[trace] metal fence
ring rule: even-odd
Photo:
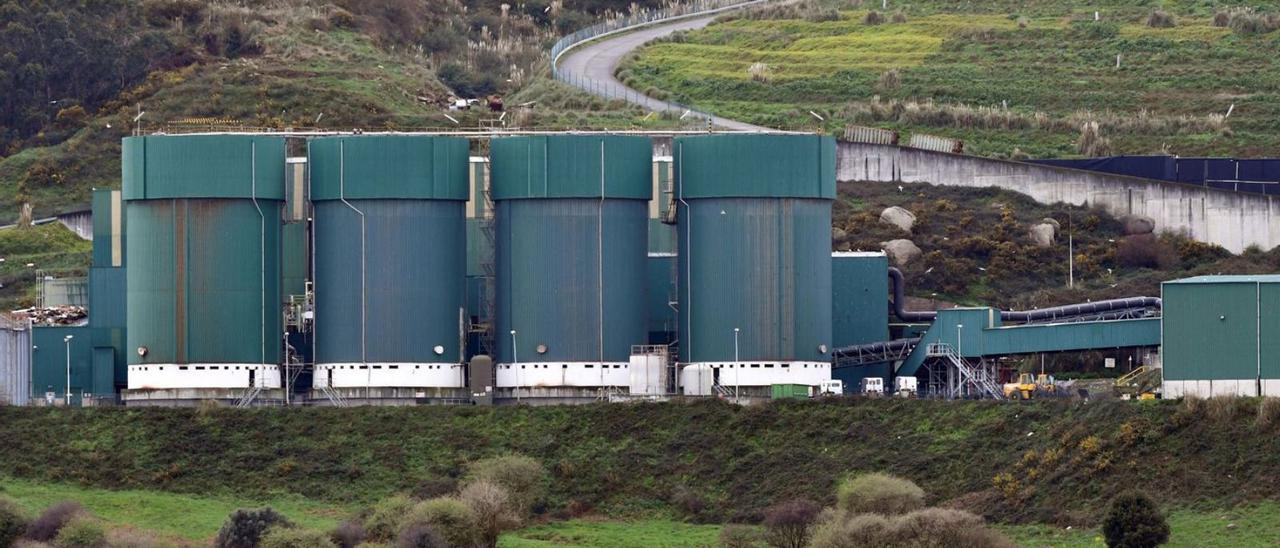
[[[694,0],[665,9],[657,10],[643,10],[624,16],[617,17],[577,31],[562,38],[553,47],[551,53],[551,64],[554,77],[558,80],[608,100],[620,100],[645,106],[656,111],[677,113],[682,119],[691,117],[711,121],[712,115],[679,103],[651,98],[638,91],[611,81],[602,82],[558,68],[558,61],[565,52],[582,43],[606,36],[629,31],[658,23],[671,21],[689,17],[707,15],[773,1],[769,0]]]
[[[0,405],[28,405],[31,389],[31,329],[27,323],[16,321],[0,316]]]

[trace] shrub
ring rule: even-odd
[[[750,526],[735,524],[730,524],[722,528],[719,537],[719,543],[722,548],[753,548],[759,546],[759,536],[756,530]]]
[[[310,530],[298,528],[282,527],[270,527],[259,543],[259,548],[336,548],[336,544],[331,539],[329,535],[321,531]]]
[[[671,493],[669,500],[670,504],[686,516],[695,518],[699,518],[706,509],[706,501],[701,495],[692,489],[683,485],[674,488]]]
[[[506,489],[522,515],[527,515],[541,505],[548,491],[549,481],[548,473],[538,460],[519,454],[511,454],[479,460],[470,464],[466,477],[468,481],[488,481]]]
[[[909,20],[907,16],[902,10],[897,10],[892,14],[891,21],[894,23],[905,23]]]
[[[1176,266],[1178,262],[1175,250],[1153,234],[1138,234],[1125,237],[1121,239],[1116,251],[1116,260],[1119,265],[1134,268],[1171,268]]]
[[[1256,424],[1259,428],[1266,428],[1280,422],[1280,398],[1270,397],[1265,397],[1259,403]],[[4,518],[0,516],[0,521]]]
[[[810,529],[822,509],[817,503],[807,499],[796,499],[768,507],[764,512],[765,540],[769,545],[778,548],[803,548],[808,542]]]
[[[1177,18],[1172,14],[1156,8],[1148,17],[1146,23],[1149,27],[1158,28],[1171,28],[1177,26]]]
[[[1145,548],[1158,546],[1168,541],[1170,529],[1163,515],[1152,500],[1141,492],[1126,492],[1114,498],[1102,525],[1102,529],[1107,545],[1112,548]]]
[[[877,25],[885,23],[885,16],[879,12],[872,10],[874,11],[869,11],[863,20],[864,24],[869,25]]]
[[[363,525],[365,540],[381,542],[388,542],[395,539],[405,522],[406,517],[414,506],[414,502],[406,496],[397,495],[382,500],[375,504]]]
[[[1206,401],[1207,410],[1207,414],[1210,419],[1220,422],[1227,422],[1234,421],[1239,416],[1247,414],[1249,410],[1250,400],[1235,396],[1218,396],[1210,398]]]
[[[817,9],[812,9],[806,12],[804,16],[804,19],[809,22],[817,23],[835,21],[839,21],[841,17],[838,10],[834,8],[821,8]]]
[[[76,502],[64,501],[55,504],[46,509],[42,514],[29,524],[26,536],[31,540],[42,542],[52,542],[58,535],[60,530],[74,517],[84,512],[83,507]]]
[[[54,545],[58,548],[101,548],[106,546],[106,533],[101,524],[86,514],[82,513],[76,515],[61,528],[54,541]]]
[[[911,481],[879,473],[869,473],[849,478],[839,486],[837,496],[837,505],[840,510],[849,514],[874,513],[888,515],[901,514],[922,508],[924,501],[924,491]]]
[[[877,83],[877,89],[881,91],[891,91],[899,88],[901,84],[901,79],[899,71],[896,69],[889,69],[881,74]]]
[[[437,532],[450,546],[470,546],[478,540],[478,527],[476,515],[468,506],[458,499],[448,498],[436,498],[416,504],[405,520],[406,526],[401,532],[415,526],[426,525]]]
[[[349,29],[354,29],[357,25],[357,21],[354,15],[350,12],[341,8],[333,8],[328,17],[329,24],[336,28]]]
[[[6,497],[0,496],[0,546],[9,546],[26,531],[29,519],[21,507],[14,501]]]
[[[842,517],[838,515],[828,516],[814,530],[811,546],[815,548],[850,548],[872,546],[923,546],[945,548],[967,548],[974,547],[1001,548],[1015,546],[1008,539],[986,527],[980,517],[958,510],[931,508],[897,516],[888,517],[877,514],[865,514]]]
[[[353,520],[341,523],[330,535],[331,539],[336,546],[340,548],[354,548],[360,544],[365,538],[365,530],[363,524],[358,521]]]
[[[496,546],[499,535],[503,532],[518,527],[521,521],[518,507],[514,504],[507,490],[489,481],[477,481],[469,484],[460,492],[459,499],[471,509],[477,522],[480,539],[483,545],[491,547]]]
[[[439,497],[451,495],[456,492],[458,485],[456,479],[446,476],[434,476],[423,479],[416,484],[412,492],[412,498],[419,500],[426,500]]]
[[[748,67],[748,72],[752,80],[755,81],[765,83],[769,82],[771,78],[770,69],[768,64],[761,62],[756,62]]]
[[[1214,27],[1228,27],[1230,23],[1230,13],[1226,11],[1217,11],[1214,15],[1212,23]]]
[[[219,530],[214,545],[218,548],[255,548],[259,544],[267,530],[275,526],[290,527],[288,519],[269,507],[258,509],[239,509],[233,512]]]
[[[412,524],[404,529],[400,534],[395,544],[396,548],[447,548],[450,546],[433,528],[426,524]]]
[[[1077,142],[1077,151],[1082,155],[1091,157],[1108,155],[1111,151],[1111,144],[1109,140],[1102,135],[1098,122],[1094,121],[1087,121],[1082,124],[1080,135]]]

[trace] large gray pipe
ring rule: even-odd
[[[1013,322],[1035,322],[1076,317],[1103,313],[1111,311],[1161,307],[1161,299],[1153,297],[1133,297],[1085,303],[1081,303],[1024,311],[1000,311],[1001,320]],[[895,267],[889,267],[888,273],[893,286],[893,312],[902,320],[908,322],[928,322],[936,319],[937,311],[909,311],[905,309],[905,278],[902,272]]]

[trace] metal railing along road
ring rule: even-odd
[[[550,51],[553,78],[608,100],[622,100],[631,103],[638,103],[648,96],[636,90],[611,82],[602,82],[560,69],[558,63],[561,56],[574,47],[601,37],[627,32],[648,26],[698,16],[704,16],[777,0],[695,0],[669,8],[658,10],[642,10],[632,14],[611,19],[577,31],[560,39]],[[712,115],[689,106],[671,101],[654,99],[647,106],[661,105],[661,111],[678,113],[681,118],[694,117],[710,122]]]

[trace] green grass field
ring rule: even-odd
[[[847,0],[810,0],[803,6],[840,6],[839,18],[800,18],[806,9],[774,11],[780,19],[738,18],[645,47],[618,74],[638,90],[657,89],[670,97],[726,116],[775,127],[839,130],[849,123],[963,138],[972,153],[1009,156],[1016,150],[1035,156],[1073,155],[1083,121],[1098,120],[1113,153],[1144,154],[1165,150],[1182,155],[1273,155],[1280,138],[1280,66],[1271,59],[1280,43],[1280,31],[1248,34],[1213,25],[1213,10],[1202,3],[1174,1],[1159,3],[1177,19],[1174,27],[1158,28],[1146,25],[1153,6],[1052,0],[1032,3],[923,1],[893,6],[906,21],[865,24],[866,12]],[[1093,10],[1100,8],[1101,21],[1093,21]],[[881,77],[892,70],[897,82]],[[821,123],[809,111],[825,117]]]
[[[198,544],[212,538],[230,513],[237,508],[271,506],[302,527],[328,531],[359,510],[291,495],[259,498],[212,497],[139,490],[116,491],[0,477],[0,494],[14,499],[32,514],[63,500],[76,501],[113,528],[137,529],[154,533],[160,538],[178,544]],[[721,525],[688,523],[670,519],[616,520],[596,517],[540,523],[503,535],[498,545],[502,548],[570,548],[575,547],[664,548],[717,546]],[[1273,546],[1280,533],[1280,502],[1263,502],[1226,510],[1175,510],[1168,515],[1172,531],[1170,547],[1237,546]],[[999,525],[995,527],[1022,546],[1059,548],[1105,546],[1097,529],[1088,528],[1068,529],[1043,525]]]

